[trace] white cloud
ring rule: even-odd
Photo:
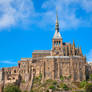
[[[18,64],[16,62],[9,60],[2,60],[4,61],[0,61],[1,64]]]
[[[91,19],[92,13],[92,0],[50,0],[44,1],[41,7],[42,10],[43,8],[43,12],[36,12],[35,9],[35,5],[33,4],[34,0],[0,0],[0,30],[1,32],[3,28],[5,28],[17,25],[19,21],[20,22],[21,20],[21,23],[29,23],[29,25],[33,23],[38,26],[43,28],[49,26],[49,25],[53,25],[53,28],[55,24],[56,12],[56,5],[58,10],[59,21],[61,29],[66,29],[75,28],[75,29],[82,26],[91,26],[92,22],[92,17]],[[80,9],[85,11],[85,13],[87,17],[85,18],[84,19],[84,15],[80,15],[83,14],[77,10],[81,10]],[[78,18],[77,14],[78,12],[80,16]],[[28,22],[29,20],[31,22]],[[26,20],[27,22],[25,22]]]
[[[22,22],[27,18],[29,18],[27,17],[31,14],[32,16],[34,13],[34,9],[33,4],[31,0],[0,0],[0,30],[4,28],[10,27],[17,24],[19,21],[23,21]]]
[[[52,22],[53,23],[55,23],[56,10],[56,6],[57,7],[59,19],[60,24],[61,28],[62,29],[66,29],[73,28],[77,29],[76,28],[84,26],[84,27],[86,26],[88,26],[86,27],[91,26],[92,22],[91,24],[92,20],[91,21],[92,12],[91,14],[92,10],[92,7],[91,9],[92,5],[92,0],[49,0],[45,2],[44,2],[42,6],[42,8],[47,10],[48,11],[43,14],[47,17],[44,18],[43,16],[43,21],[45,18],[45,20],[49,18],[51,20],[48,20],[47,24],[48,22],[48,24]],[[82,12],[86,11],[85,12],[85,14],[89,14],[85,16],[89,16],[85,18],[87,19],[85,19],[83,15],[80,14],[82,14],[81,11],[79,15],[81,16],[78,17],[77,13],[79,13],[79,10],[83,10]],[[52,16],[49,16],[48,12],[51,12]],[[53,21],[53,17],[54,15],[54,19]]]
[[[88,12],[92,12],[92,0],[82,0],[82,3],[81,4],[84,9]]]
[[[92,62],[92,48],[87,55],[87,60],[88,62]]]

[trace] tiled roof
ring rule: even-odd
[[[33,54],[34,53],[50,53],[50,50],[34,50]]]

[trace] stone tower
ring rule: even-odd
[[[60,33],[59,30],[58,16],[56,13],[56,19],[55,32],[54,36],[52,40],[52,55],[54,56],[63,55],[63,51],[62,48],[63,47],[62,44],[63,46],[62,42],[62,38]]]

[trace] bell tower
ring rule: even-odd
[[[55,55],[53,54],[58,55],[62,52],[61,51],[63,46],[62,45],[62,39],[61,35],[59,31],[59,29],[58,16],[56,12],[56,19],[55,32],[54,36],[52,40],[52,53],[53,51],[52,55]]]

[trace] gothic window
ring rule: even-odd
[[[54,42],[54,46],[57,46],[57,44],[55,40]]]

